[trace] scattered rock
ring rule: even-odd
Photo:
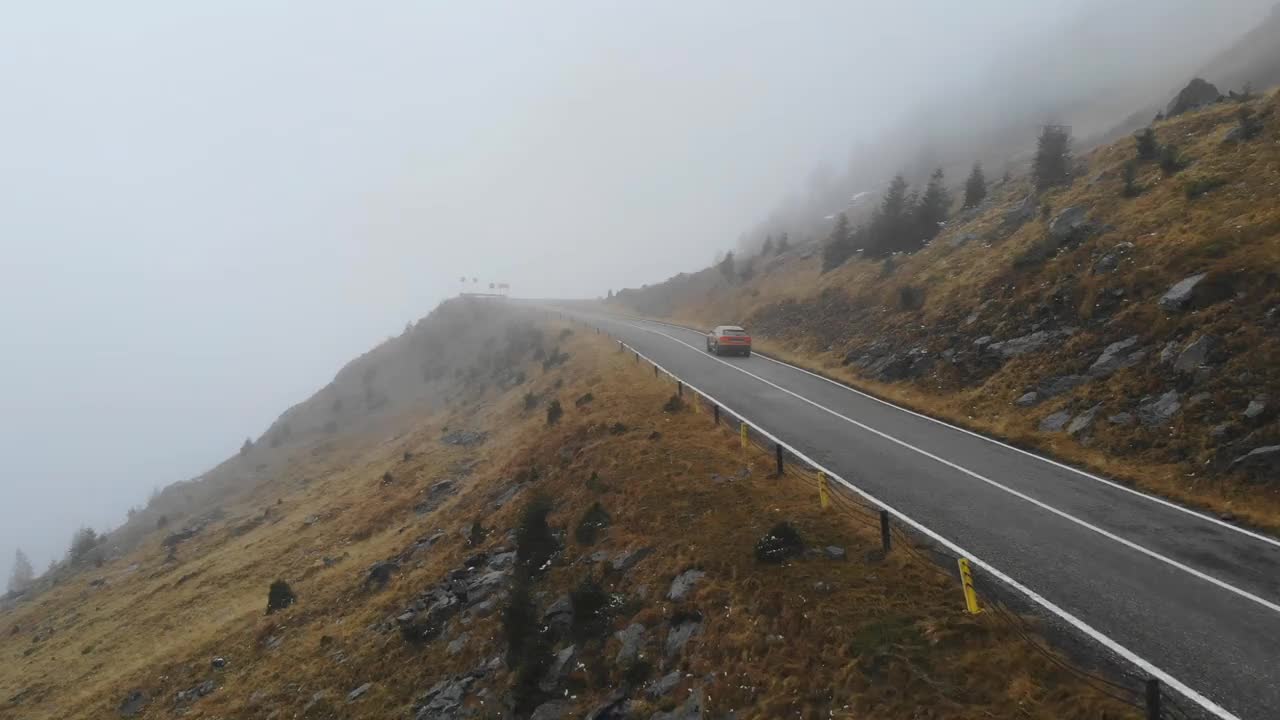
[[[986,345],[985,351],[999,355],[1005,359],[1009,359],[1039,350],[1062,337],[1061,333],[1041,330],[1026,335],[999,342],[994,342]]]
[[[1087,382],[1089,378],[1083,375],[1071,374],[1067,375],[1055,376],[1041,381],[1036,388],[1040,397],[1037,399],[1047,399],[1069,391]]]
[[[1079,238],[1089,232],[1092,228],[1088,220],[1088,210],[1081,206],[1071,206],[1061,211],[1050,220],[1048,229],[1050,237],[1060,245]]]
[[[423,500],[414,506],[415,512],[421,515],[429,513],[438,508],[445,500],[456,492],[455,483],[451,478],[434,483],[428,490]]]
[[[1166,109],[1165,114],[1166,118],[1172,118],[1189,111],[1218,102],[1222,95],[1215,85],[1200,78],[1195,78],[1171,100]]]
[[[487,439],[488,433],[484,432],[460,431],[454,431],[447,434],[442,438],[442,442],[449,445],[468,447],[482,443]]]
[[[626,720],[629,716],[630,704],[623,690],[619,689],[612,692],[604,702],[590,711],[584,716],[584,720]]]
[[[973,346],[980,348],[984,347],[988,345],[992,342],[994,338],[990,335],[986,335],[975,339],[973,342]]]
[[[1120,369],[1133,366],[1139,362],[1145,353],[1141,350],[1130,352],[1138,343],[1138,336],[1132,336],[1123,340],[1109,344],[1091,366],[1088,371],[1091,376],[1096,378],[1107,377]]]
[[[828,546],[823,549],[824,556],[832,560],[838,560],[842,561],[846,559],[846,552],[843,547],[835,546]]]
[[[1258,447],[1233,461],[1231,465],[1232,469],[1240,469],[1249,470],[1262,469],[1275,470],[1280,469],[1280,445]]]
[[[645,689],[645,695],[652,699],[656,700],[666,696],[676,689],[684,678],[679,670],[674,670],[654,681]]]
[[[571,598],[567,595],[563,595],[556,600],[543,612],[543,623],[562,635],[566,633],[573,626],[574,614]]]
[[[442,680],[420,697],[415,706],[415,720],[455,720],[457,711],[460,707],[474,678],[470,674],[445,680]]]
[[[118,712],[121,717],[129,718],[137,715],[149,704],[149,699],[146,694],[139,690],[134,690],[125,696],[118,707]]]
[[[610,563],[612,570],[619,573],[626,573],[653,552],[653,547],[644,547],[623,552],[615,556]]]
[[[668,632],[665,643],[666,658],[673,658],[680,654],[691,638],[700,633],[702,626],[702,615],[694,613],[673,618],[673,623]]]
[[[1178,354],[1176,341],[1170,341],[1165,344],[1158,357],[1159,363],[1165,365],[1172,363],[1176,358]]]
[[[1175,370],[1186,373],[1190,373],[1209,363],[1211,355],[1217,344],[1216,338],[1208,334],[1203,334],[1179,353],[1174,363]]]
[[[351,691],[348,695],[346,699],[348,703],[352,703],[359,699],[369,691],[373,687],[373,683],[366,683]]]
[[[1101,409],[1103,405],[1099,404],[1092,407],[1073,419],[1067,427],[1067,433],[1072,436],[1076,436],[1085,432],[1091,427],[1097,414]]]
[[[639,623],[632,623],[622,630],[614,633],[621,645],[616,658],[617,665],[625,665],[637,659],[646,637],[645,627]]]
[[[186,705],[196,701],[212,693],[216,690],[216,686],[215,682],[211,680],[207,680],[198,685],[183,691],[177,693],[175,699],[176,705]]]
[[[650,720],[701,720],[704,714],[703,705],[703,692],[696,687],[683,704],[670,712],[659,712],[650,716]]]
[[[1148,401],[1138,407],[1138,416],[1145,425],[1156,426],[1167,424],[1177,413],[1181,409],[1180,394],[1175,390],[1170,390],[1159,397]]]
[[[1070,412],[1066,410],[1061,410],[1050,415],[1041,420],[1039,426],[1039,430],[1043,432],[1058,432],[1064,429],[1072,417]]]
[[[977,235],[971,232],[966,232],[955,235],[951,239],[949,244],[953,247],[960,247],[978,238]]]
[[[705,572],[695,569],[689,569],[674,578],[666,597],[670,600],[679,602],[685,599],[693,589],[694,585],[706,576]]]
[[[1246,419],[1253,420],[1262,416],[1266,409],[1267,405],[1267,396],[1261,396],[1251,400],[1243,414]]]
[[[576,646],[570,645],[556,653],[546,673],[539,684],[540,689],[548,693],[554,692],[563,682],[569,673],[573,670],[577,656],[576,651]]]
[[[1015,405],[1022,407],[1029,407],[1034,405],[1039,401],[1040,397],[1036,391],[1029,391],[1021,396],[1015,401]]]
[[[1111,424],[1121,426],[1130,426],[1134,424],[1136,420],[1132,414],[1128,412],[1121,412],[1109,417],[1108,420]]]
[[[451,656],[455,656],[461,653],[465,648],[470,634],[464,633],[448,643],[446,650],[447,654]]]
[[[529,720],[561,720],[566,717],[572,706],[571,704],[565,701],[557,700],[552,700],[538,706],[530,716]]]
[[[221,657],[214,657],[211,661],[211,667],[216,670],[226,669],[227,664],[226,658]]]
[[[1033,219],[1036,215],[1039,204],[1036,195],[1033,193],[1028,195],[1016,205],[1004,214],[1003,221],[1006,226],[1014,226],[1021,225]]]
[[[1206,273],[1200,273],[1183,279],[1171,287],[1159,300],[1159,306],[1166,311],[1181,311],[1187,306],[1191,299],[1195,286],[1206,277]]]

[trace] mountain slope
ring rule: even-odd
[[[884,557],[876,530],[819,507],[812,486],[768,476],[769,456],[741,453],[735,435],[671,399],[673,389],[601,338],[558,326],[540,327],[522,313],[503,311],[471,326],[476,335],[502,336],[512,325],[544,337],[508,366],[451,384],[448,407],[405,414],[374,430],[349,430],[277,447],[288,454],[255,488],[188,533],[154,532],[126,556],[79,568],[31,597],[0,610],[0,714],[22,718],[157,717],[444,718],[483,717],[581,717],[715,717],[1087,718],[1136,716],[1133,710],[1094,691],[997,614],[966,615],[956,581],[903,546]],[[783,520],[813,549],[779,564],[757,562],[754,545]],[[267,616],[268,586],[286,580],[297,601]],[[524,379],[504,389],[497,379],[509,371]],[[538,497],[547,498],[547,527],[540,526]]]
[[[612,307],[706,326],[743,321],[763,347],[911,406],[1267,527],[1280,527],[1273,446],[1280,445],[1276,408],[1280,376],[1280,213],[1280,121],[1275,94],[1245,105],[1223,103],[1154,126],[1160,144],[1176,145],[1185,168],[1169,174],[1153,161],[1135,165],[1136,198],[1124,192],[1125,166],[1135,158],[1134,141],[1128,138],[1085,154],[1071,186],[1036,195],[1025,177],[996,185],[980,209],[955,213],[940,237],[915,255],[897,255],[881,261],[855,259],[824,275],[814,247],[796,248],[783,257],[754,258],[754,277],[731,282],[708,272],[617,294]],[[1259,134],[1244,142],[1233,140],[1242,107],[1252,112]],[[1195,287],[1177,303],[1167,294],[1185,282]]]

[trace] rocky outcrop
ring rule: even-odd
[[[1235,459],[1231,465],[1232,469],[1245,470],[1249,471],[1256,470],[1280,471],[1280,445],[1257,447],[1246,454]]]
[[[992,342],[986,345],[984,351],[998,356],[1006,360],[1043,349],[1054,343],[1067,337],[1071,334],[1066,331],[1056,331],[1040,330],[1025,335],[998,342]]]
[[[1088,209],[1081,206],[1072,206],[1063,210],[1053,217],[1049,224],[1048,230],[1050,238],[1060,246],[1077,240],[1090,233],[1094,229],[1088,220]]]
[[[1165,112],[1166,117],[1171,118],[1207,105],[1213,104],[1219,101],[1222,95],[1216,86],[1200,78],[1195,78],[1169,102]]]
[[[1159,426],[1166,425],[1181,409],[1180,394],[1175,390],[1171,390],[1156,398],[1148,400],[1138,407],[1138,416],[1144,425],[1151,426]]]
[[[1137,336],[1132,336],[1123,340],[1109,344],[1091,366],[1088,371],[1089,375],[1095,378],[1101,378],[1106,377],[1121,369],[1134,366],[1140,362],[1145,355],[1145,349],[1135,349],[1138,342]]]
[[[1217,344],[1216,338],[1205,333],[1191,343],[1178,354],[1174,364],[1175,370],[1185,373],[1190,373],[1208,364]]]
[[[701,690],[695,689],[689,696],[683,704],[670,712],[659,712],[650,716],[650,720],[700,720],[704,717],[703,694]]]
[[[700,570],[694,569],[689,569],[680,574],[673,580],[667,595],[667,599],[678,602],[684,600],[691,592],[694,586],[705,577],[706,573]]]
[[[1070,420],[1072,416],[1070,412],[1066,410],[1062,410],[1051,414],[1042,419],[1039,425],[1039,430],[1043,432],[1058,432],[1064,429]]]
[[[1159,306],[1166,311],[1174,312],[1183,310],[1190,304],[1195,286],[1206,277],[1206,273],[1200,273],[1185,278],[1172,286],[1159,300]]]

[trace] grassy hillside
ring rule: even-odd
[[[903,547],[883,557],[876,532],[836,510],[821,511],[811,488],[798,479],[768,477],[769,458],[740,451],[735,436],[686,405],[669,404],[672,387],[614,350],[606,339],[473,305],[470,332],[495,338],[488,368],[459,374],[440,405],[405,406],[378,422],[287,442],[249,462],[267,461],[260,482],[197,513],[197,531],[153,530],[122,556],[67,569],[54,585],[0,609],[0,716],[19,718],[185,717],[192,718],[497,718],[538,707],[544,717],[636,717],[1122,718],[1136,713],[1091,689],[1026,640],[1003,614],[965,615],[956,581]],[[785,520],[809,549],[779,564],[756,561],[755,543]],[[267,615],[268,587],[286,580],[297,602]]]
[[[707,327],[726,322],[743,323],[763,348],[915,408],[1259,525],[1280,529],[1280,452],[1264,450],[1280,444],[1280,117],[1275,93],[1245,103],[1225,102],[1154,125],[1160,146],[1176,146],[1179,168],[1137,159],[1132,137],[1084,154],[1071,184],[1036,195],[1027,177],[995,184],[982,206],[954,214],[939,237],[918,253],[875,260],[853,259],[823,274],[819,248],[809,245],[776,257],[753,259],[753,277],[728,281],[713,269],[618,295],[612,307]],[[1199,279],[1181,303],[1161,298],[1187,278]],[[1237,138],[1241,109],[1252,113],[1253,137]],[[1126,193],[1126,166],[1133,162],[1133,188]]]

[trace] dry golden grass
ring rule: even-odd
[[[1266,121],[1263,136],[1241,145],[1221,143],[1241,106],[1231,102],[1157,124],[1159,142],[1177,144],[1190,166],[1168,178],[1153,161],[1138,166],[1139,197],[1123,197],[1123,168],[1135,155],[1129,138],[1083,155],[1086,171],[1069,187],[1050,191],[1040,199],[1052,213],[1071,206],[1084,206],[1103,232],[1038,264],[1017,270],[1014,261],[1046,235],[1047,219],[1041,215],[1008,234],[1000,229],[1004,214],[1032,190],[1025,178],[994,187],[986,211],[953,222],[936,242],[914,255],[894,257],[891,270],[883,262],[855,261],[821,275],[818,256],[792,259],[745,285],[719,286],[697,300],[674,306],[667,319],[703,327],[726,322],[747,323],[764,351],[927,414],[1034,449],[1125,482],[1274,531],[1280,530],[1280,486],[1227,473],[1229,461],[1252,448],[1280,440],[1276,419],[1250,426],[1240,415],[1254,394],[1280,386],[1280,337],[1264,326],[1263,314],[1280,303],[1280,97],[1274,92],[1249,104]],[[914,382],[878,383],[844,364],[845,352],[885,338],[900,347],[963,348],[980,334],[1005,339],[1030,332],[1031,321],[1049,318],[1080,330],[1059,348],[1018,358],[974,381],[944,366]],[[1135,334],[1154,356],[1171,339],[1183,344],[1205,332],[1220,337],[1226,358],[1208,381],[1191,383],[1153,362],[1092,382],[1027,410],[1011,402],[1046,377],[1084,370],[1106,344]],[[1152,429],[1095,424],[1088,445],[1061,433],[1041,433],[1038,420],[1056,410],[1104,405],[1102,417],[1132,409],[1139,399],[1173,388],[1182,389],[1184,410],[1169,427]],[[1209,273],[1203,286],[1226,288],[1223,301],[1193,312],[1169,314],[1155,302],[1172,284],[1196,272]],[[1133,242],[1134,248],[1113,274],[1092,273],[1095,259],[1121,242]],[[897,290],[907,286],[925,290],[921,308],[900,308]],[[1187,198],[1188,183],[1217,178],[1225,183],[1200,197]],[[1233,426],[1226,439],[1214,439],[1208,429],[1221,422]],[[1207,391],[1210,400],[1191,407],[1188,396]],[[976,238],[956,247],[950,240],[966,233]],[[1253,442],[1237,447],[1228,443],[1249,433]],[[1123,299],[1106,304],[1117,290]],[[646,292],[663,294],[662,284]]]
[[[399,435],[338,436],[324,452],[294,451],[285,469],[178,551],[177,563],[166,563],[157,537],[127,557],[78,576],[0,616],[0,714],[7,718],[111,718],[120,699],[137,687],[156,697],[142,717],[171,717],[176,692],[214,678],[218,690],[189,706],[186,718],[296,718],[317,697],[309,717],[371,718],[408,717],[411,700],[444,676],[468,670],[502,652],[496,614],[452,630],[471,636],[464,652],[449,657],[441,639],[420,649],[372,629],[474,552],[461,536],[475,519],[491,530],[485,548],[502,544],[522,505],[535,491],[553,498],[552,525],[571,529],[591,503],[601,502],[614,523],[591,548],[570,540],[560,561],[536,584],[544,605],[592,572],[576,560],[595,551],[653,547],[656,551],[624,577],[605,577],[610,590],[632,598],[614,618],[615,629],[638,620],[660,641],[661,624],[675,612],[698,609],[707,622],[677,666],[706,691],[713,716],[735,708],[739,717],[1064,718],[1135,717],[1135,713],[1087,688],[990,615],[965,615],[956,582],[900,549],[878,559],[878,535],[837,511],[819,509],[813,489],[794,477],[771,478],[769,457],[739,450],[735,436],[688,409],[668,415],[660,409],[674,388],[612,350],[609,342],[579,334],[563,344],[573,356],[567,365],[544,372],[530,364],[528,383],[503,393],[491,388],[435,417],[404,417]],[[844,545],[847,562],[807,556],[783,567],[758,565],[751,554],[755,540],[780,519],[792,522],[811,546]],[[583,709],[620,681],[612,641],[583,648],[584,667],[574,678]],[[367,568],[440,529],[446,538],[406,562],[384,590],[367,593],[361,586]],[[446,475],[459,478],[461,490],[436,512],[420,517],[411,509],[425,488]],[[707,571],[707,580],[679,607],[663,598],[673,576],[691,566]],[[264,617],[266,588],[277,577],[289,581],[300,600],[290,609]],[[443,427],[490,430],[486,444],[468,450],[439,443]],[[525,412],[522,394],[529,390],[561,401],[566,415],[548,428],[542,406]],[[535,465],[541,479],[528,482],[519,500],[493,512],[492,500]],[[357,703],[346,704],[344,694],[368,681],[375,687]],[[487,681],[500,693],[510,681],[504,669]],[[210,670],[214,655],[228,659],[226,670]],[[589,390],[595,399],[579,407],[573,401]]]

